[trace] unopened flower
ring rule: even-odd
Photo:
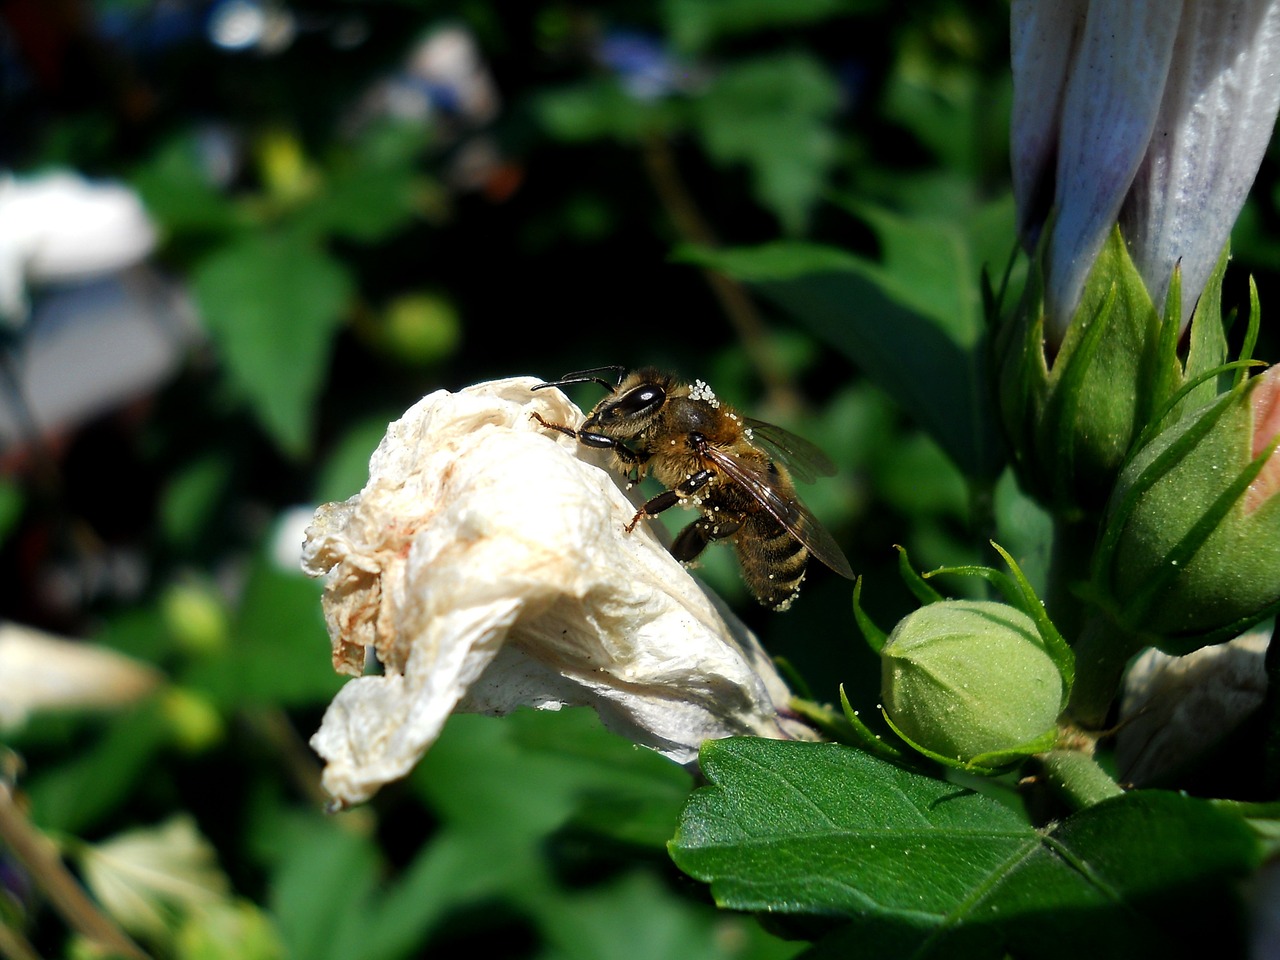
[[[1047,221],[1050,225],[1045,301],[1048,338],[1059,344],[1081,298],[1086,279],[1109,233],[1118,222],[1134,261],[1157,307],[1162,304],[1175,264],[1182,264],[1182,323],[1186,324],[1225,244],[1266,150],[1280,105],[1280,3],[1275,0],[1013,0],[1011,21],[1013,77],[1012,162],[1020,232],[1028,250],[1035,249]]]
[[[1137,450],[1119,476],[1107,516],[1106,532],[1094,560],[1093,593],[1108,619],[1137,644],[1152,645],[1170,654],[1184,654],[1205,645],[1229,639],[1280,608],[1280,433],[1280,365],[1245,382],[1203,409],[1183,417]]]
[[[1024,486],[1061,518],[1097,517],[1131,446],[1153,415],[1184,384],[1228,360],[1218,297],[1229,234],[1258,170],[1280,106],[1280,0],[1014,0],[1011,19],[1014,98],[1011,134],[1013,178],[1020,238],[1034,260],[1023,300],[996,328],[1000,409]],[[1194,317],[1190,352],[1177,348]]]
[[[90,182],[73,173],[59,172],[24,178],[8,176],[0,180],[0,314],[10,323],[24,320],[27,312],[26,283],[55,282],[87,279],[131,266],[149,254],[157,241],[156,229],[135,192],[120,183]]]
[[[43,710],[101,709],[122,706],[135,701],[151,692],[160,680],[159,674],[151,667],[115,651],[88,643],[63,639],[28,627],[8,623],[0,625],[0,728],[17,726],[32,713]]]
[[[781,713],[790,695],[752,635],[730,624],[692,577],[671,557],[647,524],[624,530],[636,510],[596,451],[537,425],[532,413],[552,422],[578,424],[583,415],[556,391],[531,391],[537,380],[520,377],[427,396],[393,424],[370,462],[370,480],[360,495],[318,509],[304,549],[304,570],[325,580],[324,606],[337,670],[356,676],[336,696],[311,744],[327,762],[323,786],[341,804],[364,801],[382,785],[405,775],[434,741],[454,710],[503,714],[522,704],[554,710],[567,705],[591,705],[610,728],[681,763],[693,761],[702,740],[740,734],[780,737],[809,736],[808,729]],[[382,676],[361,676],[369,648],[383,667]]]
[[[880,651],[882,670],[881,694],[885,711],[895,728],[917,745],[947,759],[966,763],[989,756],[1007,759],[1012,753],[1041,751],[1052,740],[1063,699],[1063,679],[1033,619],[1010,605],[989,601],[943,600],[918,608],[899,622]]]

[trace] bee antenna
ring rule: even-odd
[[[561,387],[578,383],[593,382],[598,383],[607,389],[614,390],[622,381],[628,368],[621,365],[606,365],[564,375],[555,381],[540,383],[530,389],[537,390],[552,387]],[[601,374],[611,371],[614,375],[613,380],[606,380]]]

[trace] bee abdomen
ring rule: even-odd
[[[771,523],[761,531],[760,524],[751,524],[735,542],[744,578],[752,592],[762,604],[776,611],[786,610],[798,594],[800,586],[804,579],[810,551],[780,524]]]

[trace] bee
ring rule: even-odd
[[[587,446],[611,451],[620,469],[635,483],[648,474],[668,488],[643,504],[625,528],[630,533],[643,518],[652,517],[676,505],[694,504],[702,514],[675,538],[670,553],[683,564],[693,562],[712,541],[732,541],[748,588],[764,606],[780,611],[788,608],[797,596],[811,555],[843,577],[854,579],[850,564],[832,537],[797,497],[791,477],[806,481],[836,472],[833,464],[816,446],[780,427],[743,417],[719,400],[702,380],[690,384],[650,366],[628,373],[624,366],[606,366],[574,373],[534,386],[534,390],[595,381],[611,392],[594,407],[578,429],[531,415],[544,427],[572,436]]]

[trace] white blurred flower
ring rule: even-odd
[[[6,176],[0,180],[0,317],[10,323],[22,322],[27,314],[26,283],[88,279],[128,267],[148,255],[157,241],[156,230],[136,193],[122,184],[88,181],[73,172],[55,172],[29,177]]]
[[[158,826],[127,831],[101,843],[79,846],[76,852],[85,882],[106,911],[130,933],[155,938],[171,937],[180,919],[192,911],[224,902],[229,896],[229,884],[218,865],[214,850],[189,817],[181,814]]]
[[[453,710],[503,714],[522,704],[550,710],[574,704],[593,706],[608,727],[683,764],[692,761],[702,740],[744,734],[781,738],[813,736],[805,726],[783,714],[790,695],[759,645],[740,625],[732,628],[692,577],[669,554],[645,523],[623,532],[635,509],[594,452],[566,436],[550,433],[530,419],[535,411],[549,421],[577,424],[583,415],[556,390],[531,391],[537,380],[519,377],[426,396],[393,425],[371,460],[369,482],[359,496],[319,508],[305,547],[304,570],[326,579],[324,605],[337,670],[358,676],[372,647],[385,673],[351,680],[336,696],[311,744],[327,762],[323,786],[341,804],[362,802],[384,784],[404,776],[430,747]]]
[[[41,710],[99,709],[120,706],[136,701],[154,689],[161,677],[154,669],[115,651],[87,643],[68,640],[11,623],[0,623],[0,729],[20,725],[31,713]]]
[[[1227,643],[1204,647],[1186,656],[1174,657],[1151,648],[1135,660],[1126,677],[1116,742],[1116,759],[1122,781],[1140,786],[1154,783],[1161,777],[1198,758],[1235,729],[1265,698],[1267,683],[1265,657],[1273,625],[1268,621]]]
[[[1119,221],[1135,264],[1158,307],[1162,304],[1175,264],[1182,265],[1182,318],[1185,325],[1228,237],[1255,177],[1280,108],[1280,1],[1266,0],[1013,0],[1011,21],[1013,78],[1012,163],[1020,236],[1030,252],[1053,207],[1046,290],[1046,330],[1059,343],[1079,301],[1086,278],[1107,235]]]

